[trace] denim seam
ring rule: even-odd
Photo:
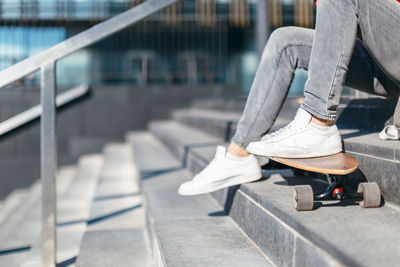
[[[302,108],[313,115],[314,115],[321,119],[328,120],[335,120],[336,118],[336,114],[323,114],[320,112],[311,107],[305,103],[303,103],[302,106]]]
[[[336,87],[335,85],[337,81],[337,74],[339,69],[340,63],[341,62],[342,62],[343,57],[344,43],[346,42],[343,42],[340,52],[340,56],[336,64],[336,66],[334,74],[330,88],[329,92],[328,99],[325,109],[328,110],[329,102],[332,100],[333,96],[334,88]],[[347,33],[345,30],[344,32],[344,39],[345,41],[347,37]],[[357,12],[353,9],[356,17],[357,17]],[[358,19],[357,18],[357,23],[358,23]],[[356,6],[355,7],[356,9]]]
[[[342,44],[340,52],[340,55],[338,61],[337,61],[335,70],[331,85],[330,88],[331,86],[328,97],[328,101],[330,101],[332,99],[333,95],[333,93],[337,78],[336,78],[340,64],[341,60],[342,62],[344,46],[345,41]],[[344,32],[344,41],[345,39],[346,41],[347,34],[345,30]],[[329,105],[327,101],[327,103],[326,110]]]
[[[278,52],[279,54],[279,56],[277,60],[277,64],[275,65],[279,66],[281,59],[283,51],[285,51],[288,47],[295,46],[303,46],[308,47],[309,45],[305,43],[290,43],[285,46]],[[276,76],[278,68],[275,68],[272,78],[268,81],[267,88],[270,88]],[[272,90],[268,90],[268,93],[264,96],[261,106],[256,110],[262,109],[265,103],[267,98],[269,95],[271,91]],[[253,129],[255,124],[259,117],[257,117],[250,126],[248,132],[251,132]]]

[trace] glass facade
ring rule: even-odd
[[[3,0],[1,3],[1,17],[4,19],[21,19],[32,18],[41,20],[56,19],[69,19],[74,20],[85,19],[83,20],[92,19],[104,19],[117,14],[125,10],[127,6],[138,1],[130,1],[124,0],[120,1],[100,0],[91,1],[87,0]]]
[[[142,85],[153,84],[236,84],[246,92],[250,87],[258,62],[258,56],[256,50],[255,29],[257,10],[257,0],[184,0],[121,32],[114,35],[86,49],[77,52],[60,61],[58,65],[58,80],[61,85],[73,85],[80,82],[97,83],[130,83]],[[2,0],[0,11],[0,68],[3,69],[23,59],[33,55],[97,23],[143,2],[126,0]],[[313,0],[268,0],[268,16],[270,29],[286,25],[294,25],[313,27],[314,19]],[[38,78],[33,75],[22,81],[28,83],[38,83]],[[296,79],[302,83],[306,74],[300,73]]]

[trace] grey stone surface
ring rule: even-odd
[[[204,99],[194,100],[191,106],[194,108],[212,110],[227,111],[231,112],[242,113],[244,109],[247,100],[247,96],[237,96],[233,97],[217,98],[208,99]],[[283,107],[281,116],[288,111],[289,111],[287,115],[294,116],[292,109],[296,109],[300,106],[298,105],[303,101],[303,97],[292,96],[288,96],[284,104],[284,109]]]
[[[363,209],[355,205],[348,204],[343,206],[337,203],[325,202],[322,207],[316,206],[317,209],[312,212],[296,212],[293,207],[292,198],[292,187],[283,184],[284,180],[278,176],[270,176],[272,177],[263,182],[248,184],[242,186],[241,191],[253,199],[263,207],[272,213],[287,225],[294,229],[295,233],[304,237],[309,241],[336,259],[350,265],[375,266],[377,264],[389,266],[399,260],[400,248],[396,248],[400,242],[400,235],[397,235],[399,224],[397,223],[400,218],[399,211],[389,206],[386,206],[379,209]]]
[[[108,141],[109,142],[117,141],[116,138],[108,137],[89,137],[75,136],[71,136],[69,140],[67,145],[68,153],[69,154],[74,157],[85,154],[98,153]]]
[[[178,170],[161,173],[156,173],[152,176],[148,176],[142,181],[145,194],[149,229],[154,248],[157,250],[152,252],[159,257],[158,263],[164,262],[168,266],[270,266],[270,262],[263,257],[253,245],[249,239],[242,234],[237,226],[230,217],[221,215],[221,210],[218,204],[208,195],[193,197],[183,197],[178,194],[177,189],[180,183],[189,179],[187,170]],[[151,160],[158,150],[147,150],[143,148],[149,147],[154,148],[160,144],[151,144],[152,138],[141,139],[139,135],[135,137],[131,135],[130,139],[133,145],[133,152],[136,158],[142,158],[142,162]],[[170,155],[163,160],[172,163],[171,168],[175,167],[174,162],[170,159],[174,156]],[[169,170],[165,163],[154,161],[155,166],[159,165]],[[142,166],[136,161],[139,170],[149,168],[146,164]]]
[[[135,106],[134,104],[128,103],[124,105],[116,105],[112,107],[106,102],[102,105],[90,106],[86,107],[84,131],[86,136],[114,136],[122,138],[125,131],[133,129],[141,129],[145,128],[146,122],[146,117],[142,116],[143,112],[143,109]]]
[[[368,181],[372,181],[377,182],[379,186],[385,202],[390,202],[400,207],[400,181],[399,177],[400,171],[400,161],[395,161],[387,160],[367,155],[360,154],[349,151],[349,153],[358,159],[360,163],[360,169],[362,173],[366,174]]]
[[[19,189],[12,191],[5,199],[1,204],[0,211],[0,224],[3,219],[7,217],[9,213],[14,211],[14,209],[20,205],[24,198],[28,193],[29,192],[27,189],[17,190]]]
[[[171,86],[167,88],[163,86],[156,86],[138,87],[127,84],[123,85],[104,86],[98,85],[92,86],[92,94],[90,98],[84,101],[63,109],[58,118],[59,150],[59,157],[62,163],[75,164],[80,156],[87,153],[99,153],[106,142],[115,141],[122,141],[125,133],[130,130],[144,129],[148,121],[155,119],[165,119],[173,109],[187,107],[192,100],[200,98],[219,97],[231,96],[238,93],[237,87],[217,86]],[[31,159],[39,156],[39,124],[35,123],[0,141],[0,167],[2,171],[0,175],[0,199],[4,198],[8,193],[17,188],[27,188],[39,175],[39,163]],[[4,120],[39,103],[40,93],[38,88],[27,86],[23,87],[4,88],[0,94],[0,119]],[[64,91],[66,88],[60,88],[59,92]]]
[[[39,214],[40,183],[35,183],[29,190],[29,192],[20,203],[14,210],[13,212],[9,213],[7,217],[3,219],[0,225],[0,251],[6,250],[12,248],[17,248],[30,243],[31,239],[35,237],[38,230],[39,230],[38,226],[37,221]],[[20,226],[30,226],[30,228],[25,228]],[[31,223],[27,222],[30,218],[32,221]],[[1,260],[5,259],[2,256]],[[29,223],[26,225],[24,224]]]
[[[220,143],[222,139],[214,137],[210,135],[187,126],[181,123],[174,121],[158,121],[150,123],[150,128],[151,132],[165,144],[171,151],[185,166],[186,162],[187,153],[191,148],[196,147],[215,145]]]
[[[57,230],[57,263],[64,263],[69,262],[73,264],[78,253],[82,237],[87,228],[87,220],[89,220],[91,203],[94,195],[100,170],[103,163],[103,159],[101,155],[88,155],[80,158],[79,163],[77,167],[63,167],[60,173],[71,182],[63,182],[63,186],[59,181],[58,185],[64,188],[58,190],[57,217],[57,221],[58,225]],[[35,238],[30,242],[31,248],[27,254],[23,256],[16,254],[22,267],[27,267],[40,266],[41,244],[40,236],[36,234]],[[38,223],[38,229],[40,226],[40,218],[36,218],[34,222]],[[41,206],[37,205],[38,210]]]
[[[108,144],[104,149],[104,163],[99,174],[99,178],[96,192],[92,200],[90,211],[90,216],[87,221],[88,225],[81,245],[76,266],[152,266],[152,261],[150,253],[150,248],[147,239],[145,228],[145,214],[139,182],[138,173],[134,164],[130,145],[126,144]]]
[[[253,203],[247,200],[245,195],[241,194],[241,192],[237,192],[234,199],[234,203],[229,213],[229,214],[239,225],[242,229],[277,266],[292,266],[293,264],[294,244],[295,234],[287,229],[285,224],[283,224],[272,215],[266,212],[260,212],[260,208]]]
[[[201,128],[205,132],[223,139],[224,140],[230,139],[232,135],[237,123],[240,118],[241,114],[233,112],[223,112],[214,110],[198,109],[191,108],[187,109],[175,110],[172,115],[172,119],[179,121],[188,125],[197,128]]]
[[[89,222],[94,222],[89,224],[88,231],[110,230],[131,229],[142,229],[145,227],[144,210],[142,199],[141,190],[139,184],[137,171],[133,162],[130,146],[125,144],[108,144],[104,150],[105,161],[101,171],[95,195],[91,207]]]
[[[304,266],[341,266],[327,255],[326,255],[317,248],[307,243],[304,239],[300,238],[296,238],[295,243],[295,252],[293,266],[303,267]]]
[[[360,163],[359,169],[368,181],[374,181],[378,183],[386,202],[391,202],[397,205],[400,205],[400,196],[398,193],[400,189],[400,181],[398,178],[398,174],[400,170],[400,142],[394,141],[384,141],[380,140],[377,133],[353,131],[342,131],[343,142],[346,151],[358,159]]]
[[[242,96],[244,97],[226,98],[222,98],[204,99],[194,100],[192,104],[192,107],[197,109],[210,109],[215,110],[224,111],[243,112],[246,102],[246,97]]]
[[[395,99],[371,98],[366,99],[343,99],[341,103],[338,108],[338,113],[337,124],[342,128],[355,128],[359,129],[377,131],[382,129],[385,122],[389,117],[393,115],[394,110],[397,100]]]
[[[0,168],[2,171],[0,178],[0,198],[3,198],[11,191],[16,188],[27,188],[35,182],[40,175],[40,163],[38,157],[13,157],[9,157],[0,159]]]
[[[399,253],[392,250],[385,251],[400,242],[399,236],[397,235],[399,224],[397,223],[399,214],[398,210],[388,206],[377,209],[361,209],[357,204],[345,203],[324,202],[322,208],[319,203],[314,207],[317,209],[312,212],[295,212],[291,199],[292,195],[292,187],[285,185],[282,178],[278,176],[272,176],[264,182],[242,185],[241,190],[246,194],[268,210],[273,211],[276,216],[323,249],[332,251],[333,256],[337,252],[349,255],[352,259],[356,259],[365,264],[384,259],[389,262],[388,259],[397,260]],[[380,242],[383,249],[378,252],[376,248]]]
[[[216,217],[212,219],[207,218],[195,220],[191,219],[167,221],[161,224],[156,224],[155,228],[167,266],[250,266],[271,266],[259,253],[253,248],[249,242],[244,239],[243,235],[232,227],[232,222],[222,217]]]
[[[242,110],[238,111],[235,108],[229,109],[230,108],[220,110],[223,105],[223,102],[219,103],[215,108],[212,100],[199,102],[194,103],[194,107],[186,109],[176,110],[173,112],[172,117],[175,120],[201,130],[224,141],[229,141],[235,133],[237,125],[242,113]],[[299,107],[298,97],[289,97],[284,104],[272,129],[273,130],[277,129],[285,125],[294,118],[295,113]],[[229,107],[229,99],[227,102]]]
[[[118,266],[125,267],[123,266],[141,267],[152,266],[149,257],[149,251],[143,244],[145,241],[143,230],[133,229],[126,230],[110,230],[94,231],[86,233],[81,244],[85,249],[81,251],[77,259],[76,266],[79,267],[99,267]]]
[[[159,173],[167,172],[169,170],[176,170],[182,168],[181,164],[176,158],[172,157],[170,153],[166,147],[156,138],[152,135],[147,132],[132,132],[127,134],[127,138],[126,138],[131,145],[135,162],[139,169],[142,175],[142,179],[147,179],[157,175]],[[152,160],[148,160],[147,155],[152,155]],[[142,145],[143,142],[147,145]]]
[[[400,156],[400,142],[394,141],[386,141],[380,140],[377,132],[363,132],[355,131],[357,132],[346,133],[342,133],[344,146],[346,151],[373,156],[374,157],[395,161],[400,161],[399,154]]]
[[[399,226],[400,215],[399,210],[390,205],[377,209],[361,209],[356,203],[334,203],[330,202],[316,203],[315,210],[311,212],[298,212],[293,208],[292,199],[292,186],[296,184],[304,184],[311,183],[314,188],[321,188],[322,184],[310,177],[300,178],[289,176],[284,178],[279,175],[272,175],[272,169],[265,181],[241,185],[238,191],[232,190],[223,190],[212,194],[225,210],[229,211],[232,217],[249,237],[274,261],[278,259],[283,247],[290,250],[284,253],[285,257],[280,257],[284,261],[277,265],[296,263],[291,257],[295,257],[295,246],[299,245],[306,254],[314,255],[312,259],[298,259],[300,263],[308,263],[312,266],[319,266],[319,262],[327,262],[331,264],[342,264],[354,266],[371,266],[380,265],[389,266],[400,260],[400,247]],[[188,166],[191,171],[196,172],[204,167],[212,158],[215,147],[194,147],[188,151]],[[381,165],[393,176],[379,178],[385,197],[398,191],[396,185],[397,163],[392,161],[396,165]],[[380,161],[370,162],[363,162],[370,157],[359,153],[361,170],[367,174],[367,178],[372,181],[377,179],[372,178],[383,172],[382,169],[376,167]],[[162,140],[174,140],[169,142],[183,146],[174,132],[165,127]],[[346,138],[350,138],[354,131],[346,131],[345,142]],[[387,182],[387,189],[392,188],[390,192],[385,189],[385,182]],[[304,243],[295,243],[300,238]],[[386,160],[373,157],[370,158],[376,160]],[[368,170],[364,167],[368,166],[374,170]],[[189,137],[184,142],[190,142]]]
[[[216,125],[233,114],[226,111],[206,111],[197,109],[176,111],[175,116],[180,122],[172,121],[156,122],[151,124],[150,129],[155,135],[163,141],[178,159],[182,161],[183,166],[188,166],[195,174],[204,167],[198,165],[196,160],[191,159],[192,157],[207,161],[202,154],[206,155],[210,159],[213,155],[215,148],[215,142],[220,145],[224,138],[220,128],[214,131],[208,129],[218,128]],[[375,181],[380,185],[385,200],[400,206],[400,196],[397,192],[400,185],[400,180],[396,178],[400,167],[400,142],[383,141],[379,139],[378,133],[374,133],[357,130],[341,129],[345,151],[355,155],[360,161],[360,172],[356,174],[355,180],[360,181],[364,179],[368,181]],[[289,116],[284,116],[277,120],[275,127],[279,127],[286,123],[285,119]],[[188,124],[194,127],[186,126]]]
[[[0,250],[3,251],[16,249],[20,249],[20,251],[16,251],[6,254],[0,256],[0,266],[18,266],[24,262],[24,260],[29,258],[31,253],[36,249],[35,241],[40,233],[40,225],[41,221],[40,216],[40,200],[41,190],[40,183],[35,183],[32,187],[27,195],[15,209],[5,217],[0,226]],[[60,169],[57,179],[57,192],[60,196],[68,189],[73,179],[74,173],[74,169],[70,167],[66,167]]]
[[[58,119],[57,123],[58,131],[58,136],[61,138],[67,138],[73,136],[78,136],[84,134],[85,118],[83,115],[85,106],[87,102],[82,103],[69,107],[58,114]]]

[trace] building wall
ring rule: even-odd
[[[147,124],[150,120],[167,119],[172,109],[189,106],[193,99],[208,98],[221,98],[238,95],[238,88],[218,85],[196,86],[154,86],[140,87],[126,84],[113,86],[94,86],[91,97],[84,101],[75,104],[62,110],[58,117],[58,127],[59,161],[60,165],[74,164],[81,154],[100,152],[104,144],[113,141],[122,141],[127,131],[146,129]],[[40,176],[40,138],[39,131],[41,125],[37,122],[12,134],[0,139],[0,199],[4,198],[12,189],[27,187]],[[0,90],[0,117],[2,121],[30,107],[39,103],[39,89],[34,87],[19,87]]]

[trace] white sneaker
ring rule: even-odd
[[[179,189],[179,194],[184,195],[194,195],[208,193],[231,186],[256,181],[262,177],[261,170],[257,158],[253,155],[241,158],[227,154],[226,149],[222,146],[218,146],[217,148],[215,157],[203,171],[198,174],[191,180],[182,184]]]
[[[383,130],[381,131],[379,135],[380,139],[385,140],[399,140],[400,138],[400,130],[396,128],[396,126],[392,124],[390,125],[385,126]]]
[[[300,108],[297,113],[294,120],[286,126],[268,135],[260,141],[250,143],[246,149],[250,153],[257,155],[270,157],[272,156],[292,158],[306,158],[324,156],[335,154],[342,151],[342,146],[341,137],[336,125],[328,126],[322,126],[311,122],[312,115]]]

